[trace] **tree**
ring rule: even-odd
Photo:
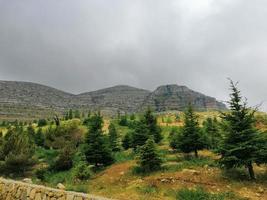
[[[40,147],[44,146],[45,142],[45,138],[41,128],[40,127],[37,131],[37,133],[36,133],[34,138],[35,144],[38,146],[42,146]]]
[[[74,118],[80,119],[81,115],[79,110],[75,110],[74,114]]]
[[[219,147],[219,143],[221,140],[222,139],[221,136],[218,126],[218,123],[216,118],[213,118],[213,119],[209,117],[203,123],[203,129],[207,138],[208,142],[208,147],[212,149],[217,149]]]
[[[62,149],[59,154],[55,161],[55,163],[50,167],[53,169],[57,171],[63,171],[71,169],[73,165],[73,159],[72,161],[73,153],[73,147],[72,147],[69,145],[68,145]]]
[[[157,121],[156,117],[152,114],[152,112],[150,108],[148,108],[144,115],[144,117],[142,121],[147,126],[149,134],[150,135],[154,137],[154,141],[157,143],[159,143],[162,139],[163,138],[161,134],[161,128],[157,125]]]
[[[38,122],[38,127],[42,127],[47,125],[47,120],[45,119],[39,119]]]
[[[109,141],[110,147],[113,152],[119,151],[120,150],[118,142],[118,135],[115,125],[111,123],[109,126]]]
[[[73,113],[72,109],[70,109],[68,115],[68,119],[73,119]]]
[[[119,125],[122,126],[127,126],[128,124],[128,122],[127,115],[124,115],[120,117],[119,121]]]
[[[125,150],[126,150],[132,147],[132,133],[131,132],[127,132],[122,140],[122,145]]]
[[[153,139],[151,138],[149,138],[141,149],[140,154],[140,161],[139,159],[140,166],[143,172],[149,172],[154,171],[160,169],[162,162],[158,153],[157,152],[156,145]]]
[[[18,127],[10,129],[9,129],[4,138],[1,152],[0,159],[4,161],[4,165],[3,167],[5,171],[5,172],[16,173],[24,173],[26,169],[34,164],[33,160],[34,148],[34,144],[32,143],[30,138],[27,132],[23,131],[23,127]]]
[[[132,133],[131,142],[132,143],[131,145],[135,150],[139,147],[138,146],[140,147],[144,145],[149,137],[149,130],[146,125],[142,120],[141,122],[137,122],[135,125],[135,127]]]
[[[238,91],[237,84],[230,80],[230,85],[231,91],[229,104],[230,108],[230,112],[226,112],[221,114],[224,136],[223,142],[220,148],[221,157],[219,161],[222,166],[228,169],[233,168],[244,166],[248,169],[248,172],[251,179],[255,179],[255,176],[253,167],[253,163],[261,164],[262,163],[267,163],[267,145],[266,138],[263,137],[255,127],[255,119],[254,115],[257,110],[247,107],[247,102],[243,100],[239,90]]]
[[[192,107],[190,103],[187,109],[184,114],[185,116],[184,125],[182,128],[181,133],[177,141],[178,141],[177,148],[183,152],[186,153],[194,152],[195,153],[195,157],[198,157],[198,150],[200,150],[204,148],[205,146],[205,142],[203,141],[203,137],[201,133],[199,125],[197,116],[194,112]]]
[[[102,126],[103,128],[103,119],[100,114],[95,114],[95,115],[91,117],[89,123],[88,132],[85,139],[86,144],[84,148],[86,159],[88,163],[93,164],[97,167],[101,165],[108,165],[112,163],[113,161],[112,154],[111,156],[111,151],[107,142],[103,135]]]

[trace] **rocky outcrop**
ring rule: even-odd
[[[217,101],[216,99],[194,91],[185,86],[171,85],[164,85],[166,86],[161,86],[157,88],[154,92],[150,93],[144,101],[144,104],[142,105],[142,109],[149,106],[154,110],[159,111],[177,110],[182,111],[187,107],[190,102],[196,110],[219,110],[226,109],[226,106],[222,103]]]
[[[71,192],[42,186],[33,184],[16,181],[3,179],[4,178],[0,178],[0,199],[3,200],[108,200],[108,199],[82,193]]]
[[[118,110],[127,113],[142,111],[148,106],[152,107],[157,111],[180,110],[184,110],[190,101],[196,109],[201,110],[214,109],[216,110],[225,109],[225,105],[219,102],[214,98],[206,96],[202,94],[189,89],[185,86],[171,85],[160,86],[153,92],[146,90],[123,85],[108,88],[92,92],[89,92],[76,95],[64,92],[53,88],[38,84],[25,82],[5,81],[0,81],[0,117],[5,118],[3,117],[14,119],[26,118],[31,119],[45,117],[51,117],[56,112],[63,113],[66,109],[93,110],[100,110],[104,113],[111,114],[116,114]]]

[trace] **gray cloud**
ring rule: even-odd
[[[263,0],[179,0],[135,0],[131,1],[119,0],[24,0],[0,0],[0,79],[11,80],[20,80],[37,82],[56,87],[63,90],[75,93],[88,91],[118,84],[127,84],[152,90],[157,86],[162,84],[173,83],[184,85],[224,101],[228,97],[228,87],[227,76],[240,82],[240,88],[253,106],[267,100],[267,24],[265,20],[267,16],[267,2]],[[261,107],[267,110],[267,102]]]

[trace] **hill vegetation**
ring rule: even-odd
[[[117,199],[142,199],[211,200],[258,200],[267,199],[267,166],[267,115],[248,108],[235,84],[231,82],[230,109],[222,112],[196,112],[193,105],[189,104],[184,112],[175,112],[155,113],[148,107],[144,113],[127,115],[120,113],[113,117],[104,117],[98,112],[82,113],[78,110],[72,109],[65,113],[64,119],[56,117],[52,120],[43,119],[30,123],[23,123],[19,121],[1,123],[0,140],[0,162],[1,176],[17,179],[30,178],[36,183],[55,187],[60,183],[64,184],[68,190],[90,193]]]

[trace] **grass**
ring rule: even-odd
[[[199,187],[194,188],[196,189],[192,189],[184,188],[178,191],[176,195],[176,200],[241,200],[241,198],[237,196],[233,193],[232,192],[220,193],[216,194],[210,193],[206,191],[203,188]]]

